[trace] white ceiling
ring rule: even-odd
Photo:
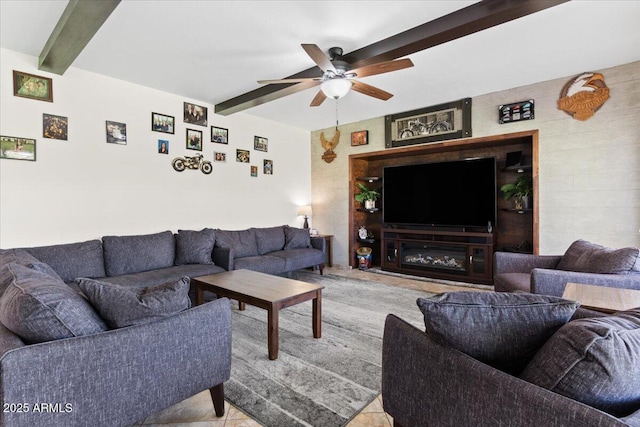
[[[266,1],[123,0],[71,66],[172,93],[214,105],[260,87],[256,80],[284,78],[315,65],[300,46],[303,42],[316,44],[324,51],[339,45],[347,53],[475,3],[470,1]],[[394,97],[385,102],[354,92],[339,101],[339,123],[348,123],[414,109],[640,60],[640,0],[574,0],[532,15],[411,55],[415,67],[382,75],[367,77],[362,81],[393,93]],[[38,57],[67,3],[61,0],[0,0],[0,46]],[[310,89],[249,109],[245,113],[310,130],[322,129],[334,125],[336,120],[336,102],[327,99],[321,107],[308,107],[318,89]]]

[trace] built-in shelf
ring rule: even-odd
[[[371,213],[375,213],[375,212],[379,211],[379,208],[373,208],[369,209],[361,208],[357,208],[359,209],[355,209],[358,211]]]
[[[532,213],[533,211],[533,209],[522,209],[508,208],[504,208],[501,210],[508,212],[512,212],[520,214],[528,213]]]
[[[529,171],[532,169],[532,165],[520,165],[518,166],[509,166],[502,169],[502,171],[507,172],[511,172],[524,173],[525,171]]]
[[[366,243],[375,243],[377,239],[373,238],[368,239],[370,238],[366,239],[358,239],[359,242]]]
[[[372,183],[373,182],[379,181],[381,178],[382,177],[373,176],[369,176],[367,177],[357,177],[356,180],[360,181],[364,181]]]

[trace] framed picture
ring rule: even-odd
[[[186,123],[198,125],[207,127],[207,118],[208,108],[185,102],[184,103],[184,122]]]
[[[211,142],[224,144],[228,144],[228,129],[219,127],[211,126]]]
[[[388,148],[462,138],[471,137],[471,98],[466,98],[461,100],[416,110],[385,116],[385,147]]]
[[[107,143],[113,143],[123,145],[127,145],[126,124],[117,122],[110,121],[106,121],[106,135]]]
[[[249,150],[236,149],[236,160],[237,162],[248,163],[250,162],[250,154]]]
[[[258,175],[258,166],[253,166],[253,164],[250,168],[251,177],[257,177]]]
[[[254,149],[258,151],[268,152],[268,139],[263,137],[258,136],[254,136]]]
[[[202,131],[190,129],[186,129],[186,148],[191,150],[195,150],[202,151]]]
[[[226,153],[222,152],[214,152],[214,161],[217,162],[226,162]]]
[[[351,146],[355,146],[366,145],[368,144],[368,133],[367,129],[362,131],[352,132],[351,135]]]
[[[0,158],[5,159],[23,160],[32,161],[36,161],[36,140],[34,139],[6,136],[0,136]]]
[[[263,173],[266,175],[272,175],[273,173],[273,161],[271,160],[266,160],[265,158],[264,163],[264,168]]]
[[[175,122],[175,117],[158,113],[152,112],[152,131],[160,132],[165,133],[174,134]]]
[[[523,120],[532,120],[535,118],[534,109],[534,99],[523,101],[505,105],[500,105],[498,108],[499,124],[502,124],[510,122],[515,122]]]
[[[14,96],[22,97],[44,101],[53,102],[52,78],[38,76],[14,70],[13,71]]]
[[[44,113],[43,116],[43,136],[44,138],[60,140],[68,140],[68,117],[58,116]]]
[[[167,140],[158,140],[158,153],[161,154],[169,154],[169,141]]]

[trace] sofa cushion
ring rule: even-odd
[[[13,276],[9,270],[2,268],[9,264],[18,264],[41,272],[48,275],[53,278],[61,280],[58,274],[47,264],[40,262],[32,255],[22,249],[10,249],[6,250],[0,250],[0,297],[6,288],[11,282]]]
[[[111,328],[118,328],[145,323],[174,315],[191,307],[191,302],[188,295],[190,283],[189,277],[184,277],[177,281],[151,287],[143,288],[132,286],[124,286],[83,278],[76,280],[77,284],[87,296],[89,300],[99,314]]]
[[[286,271],[286,264],[284,259],[275,256],[267,255],[262,255],[260,256],[256,256],[239,258],[235,260],[234,270],[245,269],[270,274],[279,274]]]
[[[0,322],[26,342],[35,343],[98,333],[107,330],[106,326],[88,302],[63,282],[46,274],[31,268],[17,264],[10,264],[4,267],[11,276],[11,281],[0,299]]]
[[[186,230],[179,230],[175,237],[176,241],[176,256],[175,265],[192,264],[213,264],[212,258],[212,254],[215,242],[215,233],[213,229],[206,228],[200,231]]]
[[[249,229],[245,230],[216,230],[216,246],[224,248],[231,248],[234,252],[234,257],[238,258],[250,256],[255,256],[259,255],[254,229]]]
[[[27,248],[25,250],[42,262],[46,263],[54,269],[64,282],[71,282],[78,277],[105,277],[105,269],[102,242],[99,240],[90,240],[88,241],[66,244],[37,247]]]
[[[255,236],[259,255],[263,255],[272,252],[282,250],[285,245],[285,232],[283,226],[277,226],[279,227],[261,228],[254,228]]]
[[[103,236],[104,256],[106,275],[110,276],[147,271],[174,265],[175,255],[175,243],[173,233],[168,231],[153,234],[125,236]]]
[[[268,255],[281,258],[285,261],[285,269],[281,272],[287,272],[317,266],[325,263],[325,254],[320,250],[313,248],[299,248],[273,252]]]
[[[640,273],[640,249],[633,247],[614,249],[591,243],[584,240],[577,240],[569,246],[556,268],[560,270],[592,273],[611,274],[636,274]]]
[[[565,300],[557,297],[524,293],[465,292],[444,293],[427,298],[418,298],[417,303],[424,315],[426,331],[433,339],[467,354],[480,361],[509,373],[519,373],[544,343],[554,332],[568,321],[579,306],[577,302]]]
[[[183,277],[196,277],[219,273],[227,270],[219,266],[212,264],[182,264],[184,265],[175,266],[142,272],[133,273],[117,276],[101,278],[100,282],[122,285],[120,286],[147,287],[154,286],[179,280]]]
[[[502,273],[494,276],[494,290],[497,292],[509,292],[520,291],[531,292],[531,273]]]
[[[535,356],[520,376],[524,380],[609,413],[617,417],[626,416],[640,409],[640,308],[603,317],[578,319],[568,323],[561,328],[549,339]]]
[[[308,229],[301,229],[288,226],[284,226],[285,236],[285,242],[284,249],[286,250],[290,249],[307,248],[311,248],[311,241],[309,231]]]

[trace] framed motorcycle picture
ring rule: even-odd
[[[403,146],[435,142],[453,139],[472,137],[471,122],[471,98],[466,98],[461,100],[415,110],[385,116],[385,148],[391,148]]]

